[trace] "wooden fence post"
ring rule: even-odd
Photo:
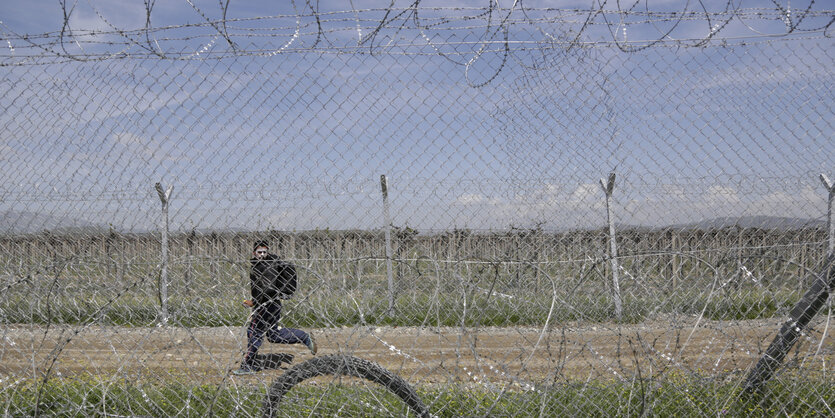
[[[615,229],[612,206],[612,196],[616,174],[613,172],[609,174],[607,182],[600,178],[600,183],[606,196],[606,202],[607,216],[609,231],[609,243],[610,257],[612,272],[613,296],[615,307],[615,315],[618,321],[622,319],[622,303],[619,284],[619,268],[617,256],[617,250]]]
[[[169,246],[169,221],[168,212],[170,197],[173,186],[171,185],[164,191],[160,183],[156,183],[155,187],[162,205],[162,223],[161,262],[160,285],[161,313],[161,323],[163,326],[167,325],[168,319],[168,309],[167,302],[168,296],[167,292],[168,282]]]
[[[394,287],[392,267],[392,256],[391,233],[391,221],[389,212],[388,191],[387,179],[385,175],[381,175],[380,178],[383,200],[385,241],[386,265],[388,288],[388,313],[391,314],[394,312]]]

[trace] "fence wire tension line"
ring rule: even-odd
[[[0,376],[0,414],[8,416],[835,416],[835,343],[832,326],[835,279],[835,43],[835,8],[818,0],[644,1],[554,5],[519,0],[468,2],[393,0],[380,6],[359,2],[111,1],[0,3]]]

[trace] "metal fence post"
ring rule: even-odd
[[[393,313],[394,309],[394,288],[392,266],[391,226],[390,214],[389,214],[388,191],[387,179],[385,175],[381,175],[380,179],[383,199],[385,243],[387,276],[388,286],[388,313]]]
[[[619,267],[617,257],[617,251],[615,227],[611,200],[616,176],[614,172],[608,175],[608,180],[600,179],[600,184],[606,196],[606,201],[607,217],[609,230],[610,252],[610,258],[612,270],[613,293],[613,297],[615,305],[615,315],[618,321],[622,319],[622,303],[619,285]]]
[[[744,390],[748,393],[758,393],[780,365],[785,357],[799,338],[811,320],[823,306],[835,284],[835,223],[833,223],[833,200],[835,200],[835,185],[822,173],[820,178],[828,192],[828,213],[827,217],[828,237],[828,250],[825,264],[821,272],[815,276],[813,284],[790,313],[790,317],[783,325],[763,356],[759,360],[749,375],[745,383]]]
[[[827,256],[832,257],[835,253],[835,222],[833,219],[833,207],[835,200],[835,184],[824,174],[820,174],[820,179],[828,192],[827,226],[828,236],[828,247]]]
[[[161,262],[160,285],[161,321],[162,325],[167,325],[168,321],[168,308],[167,304],[168,296],[167,292],[168,278],[169,250],[169,219],[168,214],[169,200],[173,185],[169,185],[165,192],[160,183],[156,183],[155,188],[162,204],[162,223]]]

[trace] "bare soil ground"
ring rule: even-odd
[[[671,373],[679,375],[695,374],[714,377],[738,376],[754,364],[774,337],[781,324],[779,320],[764,320],[721,322],[679,317],[631,325],[603,324],[559,324],[547,330],[532,328],[465,328],[361,327],[313,330],[320,348],[319,354],[345,353],[376,362],[416,385],[448,383],[482,385],[509,383],[523,387],[532,382],[630,379],[638,372],[645,377]],[[0,372],[1,386],[12,380],[49,377],[54,378],[166,382],[174,381],[192,384],[215,384],[219,382],[270,381],[283,370],[264,371],[250,377],[231,377],[228,372],[237,366],[246,343],[243,327],[195,328],[150,328],[6,325],[0,329]],[[824,320],[820,320],[795,347],[787,361],[818,369],[832,366],[835,355],[835,342]],[[293,353],[296,365],[312,356],[304,346],[271,344],[265,341],[261,353]]]

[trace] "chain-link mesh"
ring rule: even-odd
[[[520,2],[486,1],[476,7],[442,7],[424,2],[395,2],[387,9],[352,3],[331,9],[316,2],[252,5],[188,1],[167,4],[48,3],[42,19],[31,19],[31,6],[0,5],[0,281],[0,404],[4,415],[215,415],[359,416],[423,414],[434,416],[693,415],[831,415],[835,402],[831,300],[832,206],[835,169],[832,35],[835,10],[819,1],[665,2],[543,8]],[[283,306],[279,324],[315,335],[318,364],[304,345],[263,344],[258,355],[278,361],[253,375],[235,375],[247,348],[250,256],[258,239],[298,270],[299,289]],[[270,407],[266,395],[294,376],[305,376]]]

